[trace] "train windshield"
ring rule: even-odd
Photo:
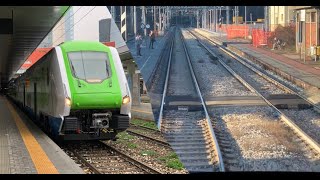
[[[109,78],[111,75],[111,69],[109,63],[108,54],[105,52],[82,51],[81,51],[77,52],[70,52],[68,53],[68,57],[70,61],[71,70],[72,70],[74,76],[80,79],[83,79],[89,82],[100,82],[105,79]]]

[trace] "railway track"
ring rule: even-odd
[[[163,90],[165,82],[165,76],[162,74],[166,74],[169,60],[169,55],[171,44],[173,43],[173,39],[175,28],[171,28],[169,33],[168,35],[168,39],[164,48],[163,49],[156,66],[153,71],[146,84],[146,86],[148,90],[148,94],[151,100],[152,107],[154,118],[157,119],[159,118],[159,112],[161,104]]]
[[[250,124],[251,128],[256,128],[255,130],[260,131],[256,135],[261,139],[267,140],[272,130],[274,136],[277,132],[281,135],[289,134],[297,138],[287,137],[285,139],[279,140],[278,144],[287,143],[282,146],[290,147],[298,144],[307,148],[302,154],[309,150],[309,146],[314,151],[308,155],[291,155],[291,161],[300,164],[307,163],[320,157],[315,154],[319,152],[317,142],[307,135],[284,114],[279,108],[297,108],[293,110],[304,108],[307,109],[311,107],[306,101],[302,100],[295,93],[279,83],[274,83],[275,81],[268,80],[258,73],[244,68],[242,63],[235,63],[236,61],[226,58],[216,50],[219,45],[215,44],[210,46],[204,42],[204,37],[189,31],[189,36],[198,41],[201,47],[207,51],[207,56],[210,56],[213,66],[219,66],[216,71],[222,67],[228,71],[233,77],[243,84],[250,92],[243,91],[243,88],[236,87],[236,83],[230,84],[226,83],[230,89],[238,89],[238,91],[234,91],[229,94],[233,95],[238,93],[245,94],[247,99],[249,97],[258,100],[257,97],[252,96],[249,92],[256,94],[260,99],[259,106],[245,102],[243,103],[243,107],[225,107],[232,104],[225,103],[223,108],[220,104],[211,103],[216,107],[211,107],[207,110],[213,119],[213,124],[226,166],[226,170],[255,170],[254,166],[248,166],[248,161],[238,156],[253,156],[249,146],[247,152],[243,150],[244,143],[238,141],[242,141],[246,134],[238,129],[244,128],[250,131],[245,123],[256,123],[256,125]],[[258,115],[260,119],[265,119],[264,122],[252,121],[245,116],[246,121],[243,121],[239,124],[235,125],[235,119],[241,119],[240,114],[250,115],[252,119],[254,116]],[[220,95],[224,93],[213,91],[215,92],[204,92],[205,96],[206,104],[208,104],[208,99],[212,99],[212,95]],[[314,171],[319,171],[317,164],[310,163],[312,167]],[[266,167],[258,170],[279,170],[276,168],[270,167]],[[280,169],[286,169],[280,166],[286,163],[273,163]],[[267,127],[273,127],[267,136],[268,132],[262,133],[261,131],[266,131]],[[234,137],[236,133],[242,135],[242,140]],[[285,126],[289,126],[291,129],[280,125],[279,121],[284,122]],[[263,161],[257,161],[256,163],[260,168],[264,166],[259,164]],[[262,106],[261,100],[269,106]],[[204,90],[209,91],[210,88],[203,87]],[[193,65],[197,66],[196,63],[201,63],[193,61]],[[265,161],[271,164],[273,160]],[[259,147],[267,144],[260,143]],[[300,167],[298,170],[307,170]],[[227,75],[223,75],[222,78],[226,78]],[[277,153],[277,149],[272,151]],[[204,86],[204,82],[200,86]],[[261,123],[259,127],[257,123]],[[299,99],[297,104],[296,99]],[[223,118],[226,119],[223,123]],[[301,143],[303,138],[304,143]],[[294,134],[292,131],[294,128]],[[291,140],[296,142],[290,142]],[[212,83],[217,84],[217,82]]]
[[[141,162],[136,160],[114,148],[108,145],[101,141],[93,141],[89,142],[83,141],[82,142],[70,144],[66,145],[65,149],[71,152],[71,157],[75,157],[85,166],[89,168],[92,173],[97,174],[162,174],[158,171]]]
[[[282,120],[296,132],[300,136],[316,151],[320,154],[320,144],[319,146],[320,138],[320,126],[311,132],[306,129],[303,130],[298,126],[294,123],[301,121],[302,119],[298,117],[301,113],[301,112],[308,111],[313,115],[309,119],[305,120],[306,123],[312,119],[320,118],[320,115],[312,108],[316,108],[313,103],[303,97],[298,93],[291,89],[287,84],[283,85],[282,83],[271,77],[266,73],[261,70],[251,65],[244,60],[236,56],[228,50],[224,49],[224,52],[231,56],[235,61],[229,61],[224,58],[220,58],[224,63],[229,62],[228,65],[238,75],[245,80],[244,84],[245,83],[249,84],[252,91],[254,91],[268,103],[278,113]],[[305,127],[306,126],[310,127],[316,125],[314,124],[305,125],[299,124]],[[218,49],[222,48],[220,45]],[[209,41],[213,43],[213,41]],[[209,40],[208,38],[205,39]]]
[[[139,136],[143,138],[147,139],[156,143],[160,145],[164,146],[168,148],[171,148],[170,144],[167,142],[166,141],[161,132],[157,130],[155,130],[151,128],[145,127],[143,126],[131,125],[129,129],[126,130],[126,132],[135,136]]]
[[[170,49],[170,52],[164,87],[163,90],[160,110],[158,122],[158,127],[164,135],[171,146],[175,151],[183,165],[190,173],[205,172],[224,171],[224,167],[221,156],[220,150],[216,140],[206,108],[192,68],[187,50],[180,30],[176,30]]]

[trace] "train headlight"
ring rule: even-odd
[[[67,97],[65,99],[65,104],[70,107],[72,103],[71,104],[71,99]]]
[[[130,102],[130,97],[126,95],[127,96],[123,97],[122,104],[126,104]]]

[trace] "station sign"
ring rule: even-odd
[[[300,10],[300,21],[305,21],[305,15],[306,11],[304,10]]]

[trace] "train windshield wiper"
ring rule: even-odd
[[[78,86],[79,87],[81,87],[81,83],[78,77],[77,77],[75,69],[71,60],[70,63],[71,61],[70,65],[71,63],[71,68],[74,75],[77,80]]]

